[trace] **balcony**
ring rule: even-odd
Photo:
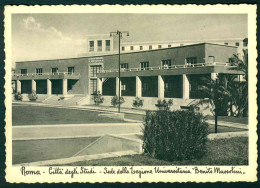
[[[80,77],[80,73],[64,72],[58,72],[56,73],[36,73],[18,74],[13,74],[12,76],[12,80],[31,80],[35,79],[39,80],[50,79],[73,79],[78,80]]]
[[[153,67],[143,68],[129,68],[127,69],[121,68],[120,71],[122,77],[141,76],[163,75],[172,75],[193,74],[197,74],[218,73],[238,74],[242,73],[231,69],[234,66],[230,66],[230,63],[213,62],[215,63],[208,63],[186,64],[182,65],[164,66]],[[108,70],[103,70],[99,71],[98,76],[99,77],[117,77],[118,75],[118,69],[112,69]]]

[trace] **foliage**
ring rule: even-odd
[[[32,91],[29,95],[28,93],[28,97],[30,101],[36,101],[38,97],[36,93],[36,91]]]
[[[204,79],[202,85],[198,90],[201,91],[209,98],[203,99],[192,105],[197,106],[204,104],[208,104],[208,107],[212,106],[214,110],[217,104],[218,115],[224,116],[228,115],[228,111],[232,115],[240,117],[248,115],[248,55],[247,50],[244,50],[244,55],[242,61],[235,53],[233,56],[230,65],[234,67],[229,68],[232,70],[240,71],[243,75],[245,82],[237,80],[237,75],[219,74],[216,80],[208,79]],[[218,82],[215,81],[218,80]]]
[[[155,158],[163,160],[171,161],[180,160],[188,160],[197,158],[201,158],[206,152],[206,144],[208,132],[208,125],[205,120],[201,113],[196,112],[193,110],[178,110],[174,111],[164,110],[159,110],[157,111],[147,111],[144,123],[143,136],[143,144],[144,152],[150,155]]]
[[[16,92],[14,96],[15,100],[19,100],[22,101],[23,97],[21,93],[19,92],[17,92],[17,94]]]
[[[160,110],[168,110],[171,108],[169,107],[173,105],[173,100],[171,99],[167,101],[164,99],[163,100],[159,99],[158,101],[157,99],[157,104],[154,105]]]
[[[101,91],[96,92],[98,93],[94,93],[93,98],[92,98],[96,106],[97,104],[97,106],[100,105],[102,102],[103,104],[104,98],[104,96],[103,98],[100,92]]]
[[[143,107],[144,100],[138,97],[136,97],[133,101],[133,107],[140,108],[138,107]]]
[[[230,100],[231,108],[231,112],[235,115],[239,117],[246,116],[248,116],[248,52],[247,50],[243,50],[244,55],[242,60],[236,55],[234,55],[232,59],[230,64],[235,67],[231,69],[239,71],[243,73],[243,77],[245,81],[246,82],[241,81],[237,81],[234,77],[229,77],[228,85],[227,90],[229,90],[232,94]],[[235,107],[233,113],[232,105],[236,106]]]
[[[119,97],[117,96],[113,96],[113,98],[111,100],[111,105],[116,106],[118,106],[120,102],[120,105],[124,103],[125,101],[123,97],[121,96],[119,101]]]
[[[203,78],[202,80],[202,84],[198,89],[199,91],[204,93],[205,97],[206,95],[208,97],[200,100],[194,104],[192,105],[197,107],[201,105],[205,105],[205,103],[214,115],[215,113],[216,107],[217,105],[218,111],[218,115],[223,115],[223,116],[227,115],[227,109],[228,101],[231,96],[231,94],[225,87],[225,83],[227,82],[218,75],[216,80],[212,80],[211,78]]]

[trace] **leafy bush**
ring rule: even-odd
[[[173,100],[171,99],[167,101],[164,99],[163,100],[159,99],[155,105],[159,110],[168,110],[171,108],[169,107],[173,105]]]
[[[36,91],[32,91],[32,93],[28,94],[28,97],[30,101],[36,101],[38,97],[36,93]]]
[[[123,97],[121,96],[119,101],[119,97],[118,96],[114,96],[111,100],[111,104],[114,106],[118,106],[120,102],[120,105],[124,103],[125,101]]]
[[[15,100],[19,100],[22,101],[23,97],[21,93],[19,92],[17,92],[17,94],[16,92],[14,96]]]
[[[104,99],[104,97],[102,97],[101,93],[98,91],[96,94],[95,92],[92,99],[94,100],[95,105],[101,105],[99,104],[103,103]]]
[[[143,107],[143,104],[144,100],[138,97],[136,97],[133,101],[133,107],[137,108],[142,107]]]
[[[170,111],[166,110],[152,111],[147,111],[144,124],[143,134],[143,144],[144,152],[150,155],[155,158],[163,160],[171,161],[178,160],[188,160],[197,158],[201,158],[206,152],[206,144],[208,132],[208,125],[205,120],[201,113],[196,112],[192,109],[190,110],[182,110]]]

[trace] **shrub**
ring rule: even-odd
[[[169,107],[173,105],[173,100],[171,99],[167,101],[164,99],[163,100],[159,99],[155,105],[159,110],[168,110],[171,108]]]
[[[104,99],[104,97],[102,97],[101,93],[98,91],[96,94],[95,92],[92,99],[94,100],[95,105],[101,105],[99,104],[103,103]]]
[[[121,96],[119,101],[119,97],[118,96],[114,96],[111,100],[111,104],[114,106],[118,106],[120,102],[120,105],[124,103],[125,101],[123,97]]]
[[[163,160],[171,161],[178,160],[188,160],[197,158],[201,158],[206,152],[206,144],[208,132],[208,125],[205,120],[201,113],[196,112],[192,110],[183,110],[169,111],[165,110],[153,111],[147,111],[144,123],[143,136],[143,144],[144,152],[150,155],[155,158]]]
[[[19,100],[22,101],[23,97],[21,93],[19,92],[17,92],[17,94],[16,92],[14,96],[15,100]]]
[[[143,107],[143,104],[144,100],[138,97],[136,97],[133,101],[133,107],[137,108],[142,107]]]
[[[28,94],[28,97],[30,101],[36,101],[38,97],[36,93],[36,91],[32,91],[32,93]]]

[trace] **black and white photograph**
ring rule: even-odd
[[[256,6],[251,5],[165,6],[131,6],[108,5],[104,6],[48,6],[28,7],[24,6],[6,7],[5,16],[6,68],[6,126],[7,164],[6,177],[7,181],[28,183],[37,182],[127,182],[189,181],[200,182],[229,181],[256,181],[257,152],[256,141],[257,113],[256,94]]]

